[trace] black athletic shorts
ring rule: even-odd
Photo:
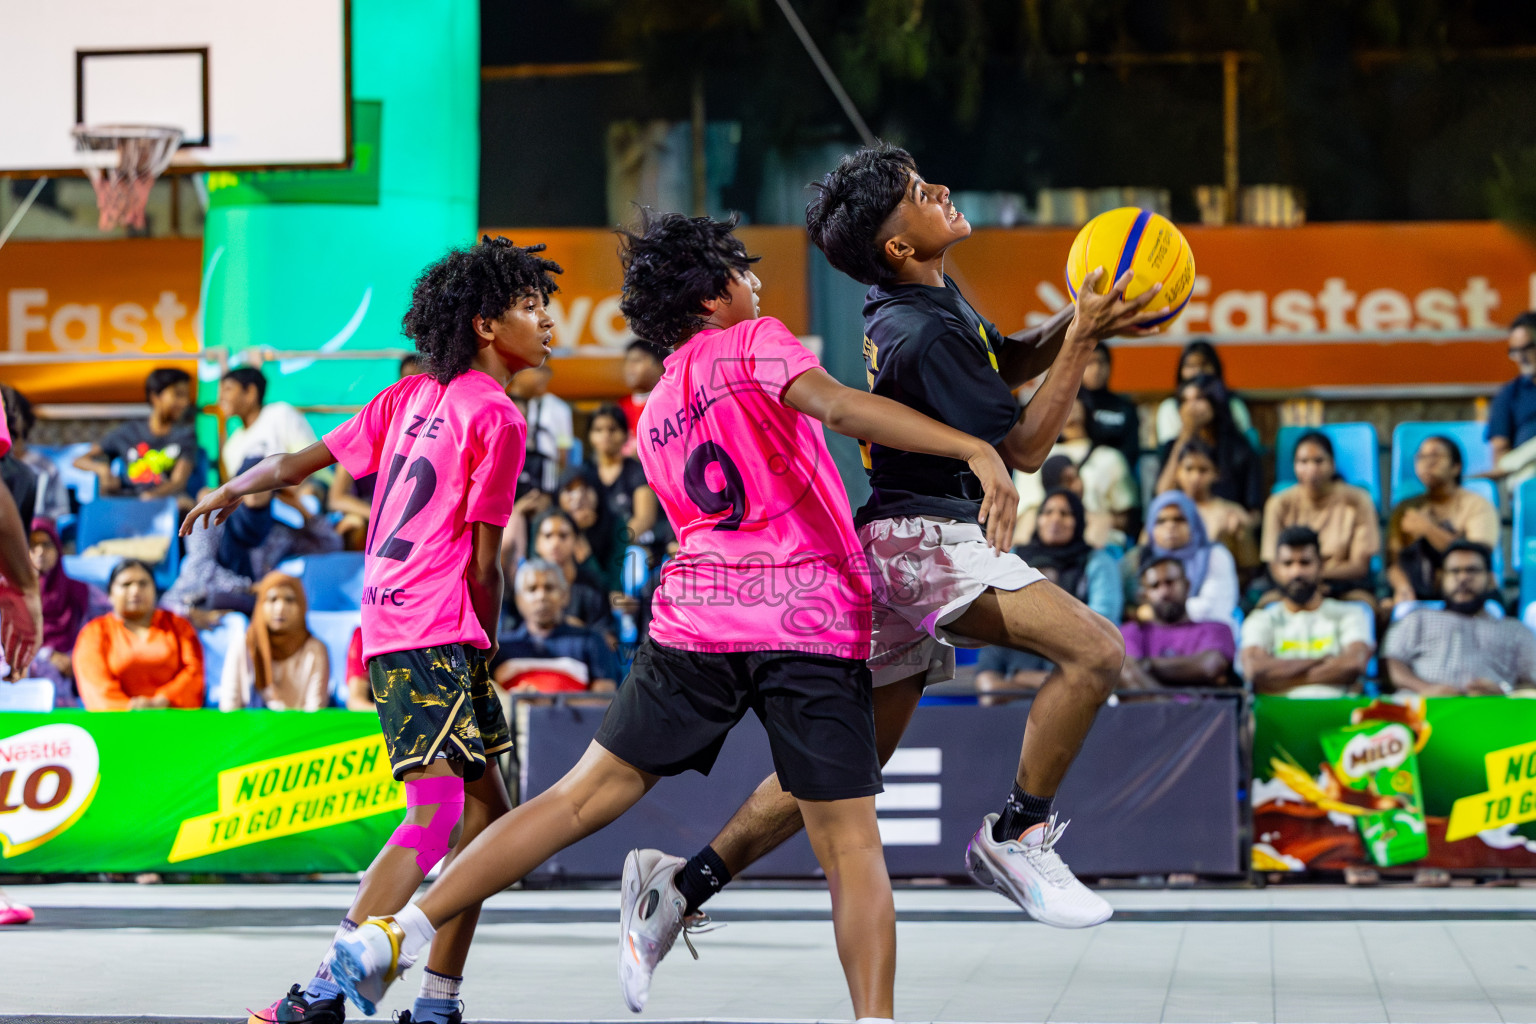
[[[394,776],[400,780],[408,770],[423,767],[441,755],[460,765],[466,782],[482,777],[487,759],[510,749],[514,743],[489,673],[483,650],[452,644],[375,655],[368,663],[369,678]]]
[[[875,795],[883,790],[873,722],[871,676],[865,661],[781,650],[739,653],[698,653],[665,646],[648,639],[638,649],[630,673],[613,700],[594,739],[606,750],[642,771],[659,776],[673,776],[690,769],[708,775],[730,730],[752,709],[766,728],[779,785],[799,799],[834,800]]]

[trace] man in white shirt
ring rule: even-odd
[[[524,415],[527,425],[528,456],[524,474],[536,473],[533,483],[544,491],[552,494],[557,490],[560,477],[567,465],[574,438],[573,410],[569,404],[548,391],[553,372],[547,363],[521,371],[514,377],[508,392]]]
[[[1332,697],[1345,695],[1362,674],[1374,652],[1369,611],[1364,605],[1324,597],[1320,589],[1322,562],[1316,533],[1307,527],[1293,526],[1281,532],[1270,571],[1283,599],[1253,612],[1243,624],[1240,657],[1243,674],[1257,693],[1295,697]]]
[[[220,452],[225,478],[234,476],[246,459],[300,451],[319,440],[303,414],[286,402],[263,403],[267,381],[258,368],[242,367],[230,371],[220,380],[217,402],[227,419],[240,421],[241,428],[227,437]]]

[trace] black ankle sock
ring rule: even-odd
[[[1051,811],[1053,797],[1038,797],[1025,792],[1015,782],[1003,810],[993,827],[993,841],[1000,842],[1017,838],[1030,827],[1046,821]]]
[[[732,876],[722,859],[710,846],[706,846],[687,862],[674,878],[674,883],[686,902],[685,914],[691,914],[729,882]]]

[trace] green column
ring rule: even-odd
[[[399,330],[411,283],[423,267],[451,246],[473,242],[478,224],[479,100],[479,10],[477,0],[353,0],[351,33],[354,112],[354,167],[344,171],[306,171],[210,176],[203,263],[204,347],[240,351],[255,346],[286,350],[362,350],[409,347]],[[305,404],[360,404],[396,378],[394,363],[295,360],[266,366],[270,399]],[[202,400],[212,400],[213,382],[204,382]]]

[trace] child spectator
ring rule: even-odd
[[[654,533],[659,517],[659,501],[646,483],[644,472],[637,458],[623,454],[631,436],[630,422],[620,407],[606,403],[593,413],[588,428],[589,461],[595,470],[600,501],[615,521],[625,524],[627,543],[649,545],[655,538]]]
[[[1208,537],[1223,545],[1232,553],[1242,579],[1254,572],[1261,563],[1255,530],[1256,516],[1236,502],[1218,496],[1213,489],[1218,478],[1217,457],[1208,445],[1197,439],[1191,439],[1182,447],[1175,474],[1175,486],[1193,500],[1205,526]]]
[[[1204,376],[1213,377],[1226,387],[1223,365],[1214,347],[1205,339],[1195,339],[1187,344],[1181,354],[1174,387],[1175,396],[1164,400],[1156,410],[1155,429],[1156,441],[1160,446],[1178,437],[1181,426],[1181,416],[1177,397],[1186,383]],[[1246,434],[1252,429],[1251,415],[1243,399],[1229,393],[1227,401],[1230,417],[1239,432]]]
[[[77,638],[74,654],[75,681],[85,708],[92,711],[203,707],[205,690],[203,650],[192,624],[174,613],[155,608],[155,585],[151,568],[141,561],[129,559],[118,564],[109,576],[108,595],[113,611],[86,624]]]
[[[494,680],[504,688],[515,692],[614,691],[618,674],[617,660],[602,636],[593,630],[568,623],[566,614],[569,589],[564,571],[556,564],[537,557],[527,561],[517,570],[512,591],[523,623],[520,628],[498,637],[498,651],[490,665]]]
[[[1148,509],[1150,541],[1146,558],[1157,559],[1172,557],[1182,562],[1190,596],[1187,600],[1188,615],[1195,621],[1229,624],[1233,621],[1238,599],[1238,582],[1235,562],[1227,548],[1208,539],[1204,524],[1192,499],[1182,491],[1174,490],[1158,495]],[[1134,617],[1139,622],[1152,622],[1156,612],[1144,599],[1136,609]]]
[[[619,590],[626,543],[623,522],[616,518],[601,499],[601,481],[595,469],[587,464],[569,468],[561,478],[557,494],[559,506],[570,518],[577,530],[575,558],[579,562],[585,562],[590,558],[597,574],[610,592]]]
[[[241,367],[228,371],[221,380],[218,391],[218,405],[227,419],[238,420],[242,428],[225,439],[221,453],[221,460],[226,476],[235,476],[244,462],[253,458],[258,460],[272,454],[297,452],[316,442],[316,434],[304,416],[291,404],[284,402],[265,403],[267,381],[261,370],[255,367]]]
[[[1224,385],[1217,377],[1207,375],[1194,378],[1181,385],[1178,395],[1180,426],[1174,438],[1162,444],[1159,453],[1161,468],[1155,490],[1159,494],[1175,489],[1177,470],[1183,448],[1193,440],[1201,440],[1216,456],[1217,478],[1212,487],[1213,493],[1253,511],[1259,510],[1264,502],[1262,466],[1243,430],[1239,428],[1232,417],[1230,399]]]
[[[1051,448],[1049,457],[1064,456],[1069,459],[1081,483],[1081,498],[1088,517],[1085,527],[1091,543],[1102,548],[1115,533],[1122,535],[1135,529],[1137,514],[1137,491],[1129,465],[1121,452],[1114,447],[1095,443],[1090,437],[1088,408],[1080,392],[1071,409],[1059,439]],[[1016,471],[1013,479],[1021,497],[1021,507],[1037,507],[1044,493],[1042,472],[1028,474]]]
[[[267,574],[255,587],[255,601],[243,654],[235,651],[225,660],[220,690],[219,707],[224,711],[263,707],[275,710],[317,710],[328,704],[330,671],[328,653],[323,643],[309,632],[307,625],[307,604],[301,583],[291,576],[275,572]]]
[[[90,617],[91,589],[87,584],[67,577],[62,566],[62,545],[56,528],[51,520],[40,517],[33,519],[29,536],[29,551],[32,563],[39,576],[44,625],[41,649],[33,662],[46,661],[65,682],[73,677],[72,654],[81,629]],[[56,694],[55,707],[76,704],[72,686]]]
[[[1299,438],[1293,456],[1296,484],[1271,496],[1265,504],[1261,556],[1267,562],[1273,560],[1281,531],[1296,525],[1309,527],[1318,535],[1323,563],[1321,585],[1326,597],[1374,602],[1376,589],[1370,562],[1382,549],[1375,503],[1367,491],[1344,482],[1337,472],[1332,442],[1324,432],[1310,431]],[[1265,597],[1265,602],[1278,599],[1278,592]]]
[[[1374,652],[1370,630],[1370,612],[1363,606],[1326,597],[1321,587],[1322,563],[1317,534],[1307,527],[1293,526],[1280,533],[1275,557],[1270,564],[1271,574],[1282,596],[1280,601],[1254,611],[1243,623],[1240,655],[1243,673],[1257,693],[1311,698],[1344,696],[1357,682]]]
[[[1133,690],[1154,690],[1166,687],[1221,686],[1228,683],[1236,649],[1231,629],[1224,623],[1191,621],[1187,609],[1189,586],[1182,560],[1171,556],[1154,557],[1141,569],[1141,602],[1152,609],[1152,617],[1146,622],[1128,621],[1120,627],[1126,643],[1126,655],[1121,674],[1121,686]]]
[[[147,499],[175,496],[185,509],[191,504],[188,488],[197,459],[196,429],[184,420],[192,403],[191,376],[178,368],[164,367],[151,371],[145,380],[145,392],[151,410],[148,419],[122,422],[76,461],[74,467],[97,474],[99,494],[110,495],[122,494]],[[121,460],[121,474],[113,474],[112,462]]]
[[[1499,543],[1501,526],[1497,509],[1484,497],[1462,487],[1463,460],[1461,450],[1454,440],[1438,434],[1423,439],[1415,455],[1414,470],[1425,491],[1401,502],[1393,509],[1388,526],[1387,575],[1393,591],[1389,601],[1392,606],[1408,601],[1436,599],[1440,594],[1435,580],[1444,552],[1458,538],[1491,547]]]
[[[20,392],[6,385],[0,385],[0,397],[3,401],[6,420],[12,439],[11,455],[33,472],[36,480],[35,508],[19,509],[25,520],[36,516],[55,520],[71,512],[68,492],[63,482],[61,469],[49,459],[30,447],[28,442],[36,421],[30,401]]]

